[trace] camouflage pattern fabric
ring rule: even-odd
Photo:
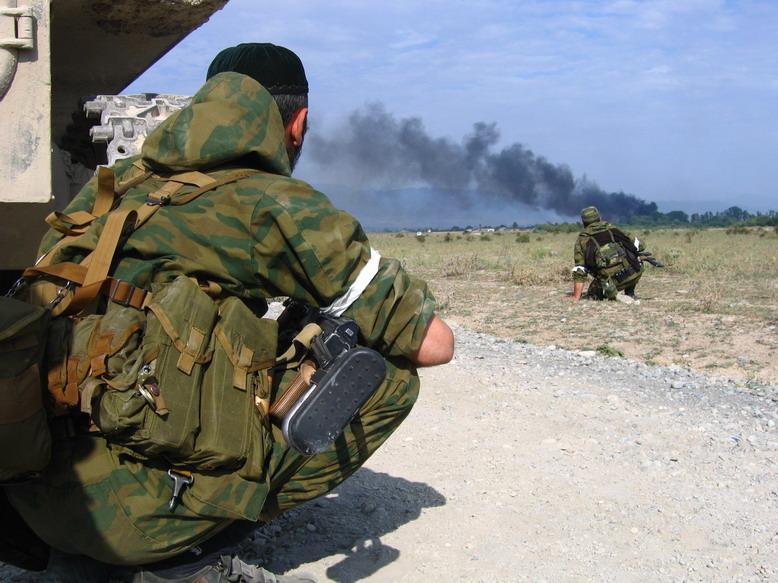
[[[587,293],[591,299],[613,299],[618,291],[633,291],[643,273],[642,269],[622,278],[617,278],[613,276],[623,269],[629,269],[629,265],[624,259],[619,266],[606,269],[597,269],[587,264],[586,255],[587,246],[593,235],[610,230],[617,230],[624,234],[631,241],[638,241],[637,247],[639,252],[645,249],[643,243],[628,233],[611,224],[604,221],[596,221],[585,227],[580,233],[574,245],[574,257],[573,280],[579,282],[586,282],[590,274],[594,279]]]
[[[141,287],[170,282],[181,274],[218,284],[227,296],[237,296],[261,315],[269,297],[288,296],[322,308],[330,304],[351,286],[372,253],[365,233],[355,218],[333,207],[327,197],[304,182],[290,178],[290,165],[284,146],[282,121],[274,101],[264,88],[248,76],[225,72],[210,79],[189,105],[169,118],[146,140],[141,157],[143,164],[158,174],[129,189],[118,206],[135,209],[164,184],[158,177],[189,170],[207,171],[215,179],[243,168],[254,168],[261,172],[215,189],[183,206],[163,206],[147,223],[131,235],[122,248],[112,275]],[[174,556],[217,533],[235,519],[268,519],[301,502],[327,492],[357,469],[403,420],[418,396],[418,375],[405,356],[417,351],[436,304],[425,283],[407,274],[397,260],[382,258],[377,275],[344,314],[357,322],[364,336],[363,342],[388,357],[388,377],[342,437],[328,452],[307,459],[288,449],[276,428],[265,427],[255,455],[264,456],[265,476],[252,482],[230,473],[213,474],[197,473],[192,487],[185,489],[175,513],[166,508],[173,489],[165,464],[141,463],[100,436],[82,435],[56,442],[52,464],[41,481],[6,490],[12,504],[42,540],[66,552],[84,554],[112,564],[140,564]],[[79,261],[93,249],[105,221],[97,219],[79,241],[56,249],[52,262]],[[96,180],[91,180],[64,212],[91,209],[96,194]],[[113,167],[120,184],[141,172],[130,158]],[[40,250],[47,251],[59,239],[56,232],[47,233]],[[274,379],[275,393],[283,391],[291,371]]]

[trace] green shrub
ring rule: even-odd
[[[603,344],[596,348],[596,352],[605,356],[612,357],[624,357],[624,353],[621,351],[607,344]]]
[[[517,236],[515,240],[518,243],[529,243],[530,241],[530,235],[526,233],[522,233],[518,235]]]

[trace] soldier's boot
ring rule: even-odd
[[[258,566],[249,564],[241,560],[236,556],[225,555],[220,557],[215,565],[207,566],[188,576],[173,578],[164,578],[149,571],[142,570],[134,574],[128,583],[279,583],[316,583],[315,577],[306,573],[300,573],[296,575],[276,575]]]

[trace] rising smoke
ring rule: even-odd
[[[622,220],[633,216],[650,214],[657,209],[656,205],[622,192],[608,193],[586,179],[576,179],[567,165],[555,165],[518,143],[494,151],[500,135],[495,123],[477,122],[460,143],[429,136],[420,118],[397,119],[380,104],[372,104],[351,114],[344,125],[330,137],[311,135],[306,144],[307,156],[333,177],[355,183],[362,187],[376,190],[426,187],[436,193],[441,208],[469,209],[474,205],[521,205],[537,209],[547,209],[562,217],[576,216],[584,206],[595,205],[607,219]]]

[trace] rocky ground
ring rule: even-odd
[[[778,387],[711,377],[676,366],[653,366],[621,358],[517,343],[456,327],[458,353],[452,364],[423,371],[422,396],[408,420],[364,468],[332,494],[292,512],[260,530],[242,547],[242,555],[262,560],[272,571],[308,570],[324,581],[426,582],[603,581],[625,582],[670,581],[778,581]],[[2,581],[45,581],[7,568],[0,571]]]

